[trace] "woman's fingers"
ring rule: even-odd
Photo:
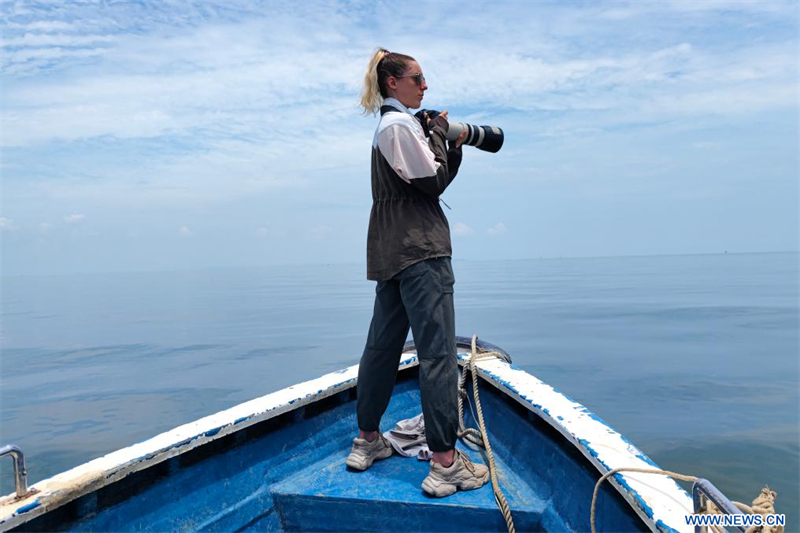
[[[447,110],[443,110],[438,116],[441,116],[447,120],[448,112]],[[424,114],[426,118],[428,123],[430,123],[433,119],[429,116],[427,112]]]
[[[455,147],[457,148],[461,146],[466,138],[468,131],[464,129],[458,137],[455,142]]]

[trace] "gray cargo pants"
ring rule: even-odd
[[[458,368],[456,354],[453,293],[454,279],[450,257],[439,257],[418,262],[406,268],[389,280],[378,281],[373,315],[365,349],[360,362],[357,386],[357,415],[359,428],[364,431],[379,431],[380,421],[389,404],[397,373],[400,358],[410,327],[418,353],[421,400],[425,422],[427,443],[432,452],[445,452],[455,447],[458,418],[457,408]]]

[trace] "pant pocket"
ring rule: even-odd
[[[455,281],[450,259],[446,257],[439,259],[440,263],[437,270],[437,277],[439,281],[442,293],[453,294],[454,292],[454,285]]]

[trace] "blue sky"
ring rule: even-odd
[[[2,43],[0,104],[2,161],[2,271],[3,275],[172,269],[265,264],[364,262],[370,204],[369,154],[376,118],[360,116],[357,104],[363,72],[376,45],[417,57],[430,83],[425,107],[449,110],[451,119],[503,127],[507,143],[497,155],[466,148],[461,173],[446,194],[455,259],[560,257],[773,251],[798,250],[798,120],[800,116],[799,40],[800,4],[794,1],[494,2],[279,2],[235,1],[44,2],[0,1]]]

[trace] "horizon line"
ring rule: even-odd
[[[85,271],[71,271],[47,273],[28,273],[6,274],[0,273],[0,278],[31,277],[82,276],[94,275],[151,273],[169,273],[194,272],[212,270],[226,270],[281,267],[334,266],[357,265],[362,263],[357,261],[334,261],[330,262],[297,262],[258,264],[218,265],[195,267],[163,268],[153,269],[123,270]],[[478,262],[501,261],[517,262],[525,261],[578,260],[583,259],[613,259],[636,258],[700,256],[729,255],[758,255],[781,254],[799,254],[800,250],[778,250],[780,251],[711,252],[683,253],[641,254],[568,256],[545,256],[507,259],[497,258],[478,259],[466,258],[451,258],[453,262]]]

